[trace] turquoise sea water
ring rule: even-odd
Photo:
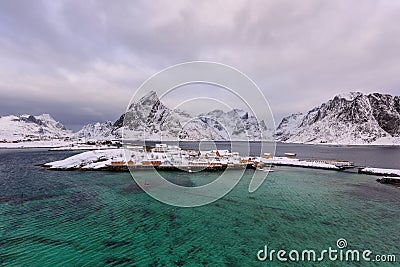
[[[349,262],[345,266],[395,266],[400,260],[400,193],[399,188],[374,182],[377,177],[341,172],[283,167],[276,167],[263,184],[254,194],[247,191],[252,171],[248,170],[237,186],[223,198],[209,205],[193,208],[172,207],[154,200],[136,186],[129,173],[63,171],[50,171],[33,164],[64,158],[73,152],[51,152],[43,150],[1,150],[0,155],[0,265],[9,266],[292,266],[343,266],[343,262],[325,260],[321,262],[280,262],[276,260],[263,262],[257,260],[257,252],[266,245],[271,249],[299,250],[308,249],[321,250],[336,247],[336,242],[340,237],[347,240],[349,249],[370,250],[375,254],[396,254],[397,263]],[[166,173],[174,182],[188,186],[195,186],[214,179],[218,173],[200,173],[188,175],[184,173]]]

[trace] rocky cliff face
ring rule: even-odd
[[[127,112],[120,117],[113,125],[113,132],[121,138],[121,128],[124,127],[128,130],[130,130],[131,138],[142,139],[143,135],[147,138],[158,139],[161,135],[165,138],[177,137],[182,128],[179,118],[181,114],[178,113],[171,110],[162,103],[158,98],[155,92],[150,92],[139,100],[137,103],[132,103]]]
[[[389,144],[399,142],[398,138],[400,135],[400,120],[399,97],[376,93],[367,95],[357,92],[344,95],[339,95],[304,114],[300,113],[294,114],[284,118],[276,130],[276,138],[281,141],[305,143],[324,143],[347,144]]]
[[[392,136],[396,137],[400,137],[400,97],[398,96],[393,97],[389,95],[383,95],[375,93],[368,95],[368,99],[372,109],[372,114],[382,129]]]

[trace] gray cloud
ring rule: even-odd
[[[400,4],[396,1],[318,1],[307,0],[299,2],[277,0],[271,1],[122,1],[106,1],[0,1],[0,114],[49,112],[70,127],[96,121],[113,120],[124,110],[131,96],[142,82],[151,75],[170,65],[193,60],[211,60],[234,66],[248,75],[257,83],[269,100],[278,122],[283,115],[309,109],[341,92],[353,91],[389,93],[399,95],[400,51]]]

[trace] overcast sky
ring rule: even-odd
[[[297,1],[126,1],[12,1],[0,1],[0,115],[29,113],[34,114],[49,113],[70,128],[75,129],[86,123],[116,119],[125,109],[131,96],[144,80],[153,74],[174,64],[195,60],[206,60],[219,62],[230,65],[242,71],[256,82],[268,99],[277,122],[285,115],[301,111],[306,111],[339,93],[348,91],[379,92],[400,95],[400,1],[311,1],[307,0]]]

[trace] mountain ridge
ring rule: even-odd
[[[297,113],[284,117],[276,130],[276,137],[278,141],[293,143],[327,143],[348,145],[353,144],[395,144],[400,143],[400,97],[387,94],[373,93],[365,95],[359,92],[352,92],[344,95],[337,95],[332,99],[312,109],[305,113]]]
[[[57,121],[49,114],[43,114],[34,116],[29,114],[17,115],[9,115],[0,117],[0,140],[14,141],[26,139],[45,139],[68,138],[72,136],[72,131],[67,129],[61,122]]]
[[[187,112],[180,110],[171,110],[160,101],[155,92],[151,91],[138,101],[130,105],[128,110],[115,122],[113,132],[118,133],[123,126],[127,129],[127,133],[124,137],[129,139],[164,140],[212,140],[216,141],[233,140],[246,140],[247,136],[251,140],[259,140],[263,138],[263,132],[266,136],[267,129],[263,121],[258,122],[255,117],[247,112],[237,109],[226,112],[219,110],[215,110],[192,117]]]
[[[98,140],[121,139],[124,124],[133,134],[134,139],[161,140],[213,140],[217,141],[232,140],[257,140],[264,136],[272,133],[265,125],[263,121],[258,122],[255,117],[243,110],[235,109],[226,112],[218,109],[207,112],[194,117],[181,110],[171,110],[160,101],[156,93],[151,91],[135,103],[131,104],[127,112],[123,113],[117,120],[100,123],[87,124],[75,133],[66,129],[64,125],[47,114],[33,116],[28,114],[0,116],[0,140],[6,140],[10,141],[26,139],[52,139],[62,138],[88,140]],[[276,140],[281,142],[314,144],[361,145],[365,144],[400,145],[400,97],[387,94],[376,93],[364,94],[360,92],[351,92],[337,95],[331,99],[303,113],[295,113],[283,118],[276,129],[275,136]]]

